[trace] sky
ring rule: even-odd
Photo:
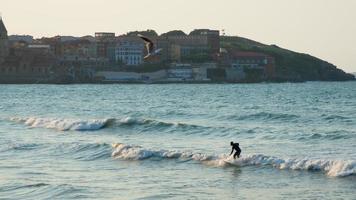
[[[310,54],[334,64],[347,72],[356,72],[356,0],[219,0],[99,0],[0,0],[0,11],[9,34],[27,34],[36,37],[62,35],[85,36],[104,31],[114,32],[118,35],[131,31],[153,29],[159,33],[163,33],[172,30],[182,30],[188,33],[193,29],[202,28],[225,30],[226,35],[246,37],[267,44],[274,44],[291,50]]]

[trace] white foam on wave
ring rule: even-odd
[[[117,119],[113,118],[103,119],[68,119],[54,118],[32,117],[22,118],[14,117],[9,120],[22,123],[33,128],[45,128],[54,129],[62,131],[74,130],[79,131],[91,130],[92,131],[99,130],[103,128],[110,127],[130,126],[143,125],[149,127],[164,128],[175,127],[194,126],[196,125],[183,124],[185,123],[166,122],[150,119],[130,117],[126,117]]]
[[[62,131],[74,130],[79,131],[94,130],[98,130],[104,127],[109,123],[111,119],[88,120],[82,120],[66,119],[48,118],[44,118],[30,117],[28,118],[11,118],[12,121],[21,122],[30,127],[37,128],[43,128],[54,129]]]
[[[231,164],[240,166],[249,165],[269,165],[279,169],[301,170],[314,171],[321,171],[325,172],[329,176],[336,177],[340,177],[352,175],[356,175],[356,161],[348,160],[338,160],[316,159],[311,159],[307,158],[299,159],[284,159],[271,156],[267,156],[259,154],[255,155],[249,155],[236,160],[231,161]]]
[[[141,160],[153,157],[166,158],[178,158],[189,157],[189,155],[185,156],[186,153],[182,153],[177,151],[173,151],[157,150],[159,151],[143,149],[142,147],[138,146],[134,146],[122,144],[118,143],[119,144],[113,144],[112,146],[114,149],[113,153],[112,151],[112,156],[116,158],[119,158],[129,160]]]
[[[122,119],[119,121],[121,124],[129,124],[127,125],[132,124],[140,123],[140,121],[139,121],[135,118],[131,117],[127,117]]]
[[[243,156],[241,158],[234,160],[226,155],[208,155],[197,153],[162,150],[155,150],[145,149],[139,146],[135,146],[123,144],[112,144],[113,150],[112,157],[127,160],[140,160],[147,159],[152,157],[166,159],[189,159],[201,162],[204,164],[220,167],[221,166],[233,165],[242,167],[245,166],[258,166],[265,165],[274,167],[278,169],[300,170],[315,171],[324,171],[328,176],[337,177],[342,177],[356,174],[356,161],[331,160],[313,159],[284,159],[271,156],[267,156],[259,154]]]

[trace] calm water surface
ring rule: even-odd
[[[356,199],[356,82],[332,83],[311,82],[298,84],[287,83],[280,84],[168,85],[0,85],[0,199]],[[239,142],[242,149],[242,158],[226,163],[230,150],[229,141]]]

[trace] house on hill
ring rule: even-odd
[[[262,75],[264,80],[265,79],[270,79],[274,77],[275,75],[275,62],[274,58],[268,55],[261,53],[256,52],[236,51],[232,51],[234,52],[230,52],[231,66],[233,68],[243,70],[244,72],[248,72],[256,74],[256,73]]]

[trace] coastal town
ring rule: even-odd
[[[181,31],[172,31],[159,35],[153,30],[131,32],[120,35],[108,32],[96,32],[93,37],[91,35],[80,37],[65,36],[45,37],[36,39],[28,35],[8,35],[4,21],[0,18],[0,83],[156,83],[185,82],[189,83],[220,82],[255,82],[272,80],[275,74],[275,61],[273,57],[262,53],[255,52],[224,49],[220,45],[220,30],[198,29],[194,30],[187,34]],[[157,55],[149,59],[143,59],[147,53],[144,42],[137,34],[144,35],[152,40],[157,47],[163,50]]]

